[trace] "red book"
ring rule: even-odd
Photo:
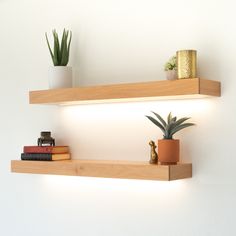
[[[69,153],[69,147],[67,146],[24,146],[23,151],[25,153],[45,153],[56,154]]]

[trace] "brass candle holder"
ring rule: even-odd
[[[181,50],[176,52],[177,62],[177,73],[178,79],[192,78],[196,78],[197,76],[197,51],[195,50]]]

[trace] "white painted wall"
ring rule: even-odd
[[[235,149],[235,116],[236,112],[235,99],[236,84],[235,73],[236,32],[235,27],[235,1],[225,0],[197,0],[160,1],[148,0],[66,0],[37,1],[33,0],[0,0],[1,35],[0,40],[0,94],[1,116],[0,128],[1,132],[0,187],[0,235],[9,236],[75,235],[88,236],[116,236],[171,235],[175,236],[236,235],[235,222],[236,198]],[[60,107],[28,105],[28,90],[47,89],[47,70],[51,62],[43,33],[54,28],[61,30],[64,26],[73,30],[73,42],[71,52],[71,63],[75,71],[75,85],[86,85],[155,80],[164,79],[163,64],[178,49],[194,48],[198,51],[199,72],[201,77],[222,81],[222,97],[212,99],[115,104],[108,104]],[[60,144],[70,144],[74,158],[149,160],[148,140],[162,136],[160,131],[144,117],[152,110],[165,115],[170,111],[180,116],[191,116],[197,126],[179,133],[176,137],[181,139],[182,160],[193,163],[193,179],[170,182],[138,181],[125,180],[14,174],[10,173],[10,159],[19,159],[22,146],[34,144],[41,130],[51,130]]]

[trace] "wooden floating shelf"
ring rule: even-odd
[[[29,94],[29,98],[30,104],[61,104],[59,105],[73,104],[94,103],[109,102],[136,101],[166,99],[175,99],[198,98],[213,96],[221,96],[221,82],[197,78],[193,78],[191,79],[182,79],[171,81],[165,80],[148,82],[138,83],[117,84],[109,85],[86,87],[80,87],[48,90],[30,91]]]
[[[45,174],[77,176],[97,177],[110,178],[134,179],[153,180],[164,180],[168,181],[173,180],[188,178],[192,178],[192,164],[185,163],[180,163],[176,165],[152,165],[146,162],[120,161],[109,161],[87,160],[77,160],[55,161],[29,161],[11,160],[11,171],[18,173]]]

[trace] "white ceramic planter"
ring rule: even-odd
[[[50,89],[63,88],[67,88],[72,87],[72,67],[64,66],[53,66],[55,67],[51,67],[49,71],[49,87]]]
[[[170,70],[166,71],[166,76],[167,80],[176,80],[177,78],[177,71],[175,70]]]

